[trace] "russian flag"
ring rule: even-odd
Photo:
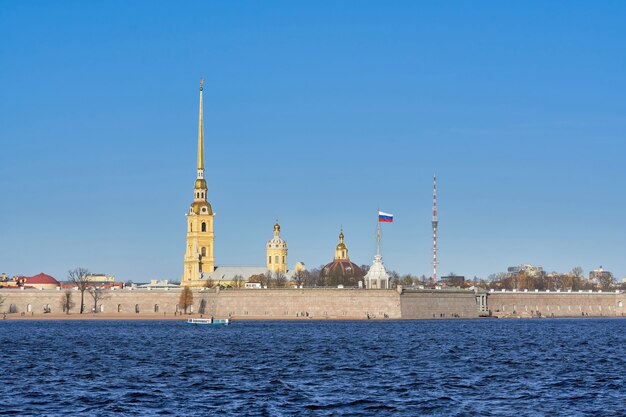
[[[393,214],[386,213],[379,211],[378,212],[379,222],[393,222]]]

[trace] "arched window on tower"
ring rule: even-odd
[[[203,257],[205,257],[207,252],[206,249],[206,247],[202,247],[201,249],[201,253]]]
[[[277,265],[279,262],[279,257],[280,256],[276,255],[274,260]]]
[[[204,222],[202,222],[201,229],[202,232],[206,232],[206,223]]]
[[[285,261],[285,256],[283,256],[282,258],[282,262],[284,265]]]
[[[271,256],[272,255],[268,256],[268,263],[271,264],[272,262],[272,257]]]

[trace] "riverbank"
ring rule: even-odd
[[[48,313],[44,314],[27,314],[14,313],[8,314],[4,320],[11,321],[147,321],[186,321],[190,318],[206,318],[211,316],[204,314],[143,314],[121,313],[111,313],[61,314]],[[306,316],[300,317],[281,317],[247,316],[239,317],[235,316],[230,318],[234,321],[303,321],[315,320],[318,321],[339,320],[343,321],[368,320],[360,317],[341,317],[343,318]],[[383,318],[377,319],[371,318],[373,320],[386,320]],[[0,314],[0,321],[4,318]],[[223,317],[213,316],[217,318]]]
[[[83,314],[73,313],[68,315],[60,313],[45,313],[41,314],[21,313],[6,314],[5,320],[17,321],[40,320],[59,320],[64,321],[87,320],[120,320],[124,321],[129,320],[172,320],[185,321],[189,318],[201,318],[199,314],[184,315],[164,314],[144,314],[120,313],[87,313]],[[5,318],[0,316],[0,320]]]

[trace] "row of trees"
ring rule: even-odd
[[[322,274],[323,266],[309,270],[299,270],[294,273],[291,280],[288,280],[285,274],[278,272],[271,272],[269,271],[264,274],[260,274],[249,277],[248,282],[260,283],[262,286],[270,288],[282,288],[294,286],[313,287],[335,287],[338,285],[343,285],[349,287],[354,286],[358,286],[358,281],[362,279],[362,276],[358,276],[342,275],[338,273],[327,275]],[[235,284],[244,278],[238,275],[233,281]]]
[[[347,287],[357,287],[359,282],[369,270],[369,265],[363,265],[359,268],[363,271],[363,275],[344,275],[337,271],[333,271],[328,274],[323,274],[324,265],[308,270],[302,270],[296,271],[292,277],[291,281],[287,280],[286,274],[281,273],[267,272],[263,274],[256,275],[249,277],[247,281],[241,276],[234,277],[233,282],[233,286],[237,288],[244,286],[245,282],[255,282],[260,284],[269,288],[280,288],[293,286],[314,287],[336,287],[340,285]],[[399,284],[406,286],[417,285],[424,285],[428,284],[428,280],[425,276],[419,277],[408,275],[400,276],[396,271],[388,271],[392,288],[394,288]],[[215,282],[209,282],[208,286],[214,286]]]
[[[549,273],[544,272],[532,274],[523,271],[516,273],[500,273],[491,275],[489,281],[482,281],[470,283],[487,289],[526,290],[554,291],[558,290],[565,291],[570,290],[574,291],[583,290],[598,290],[625,289],[623,285],[616,285],[614,278],[612,274],[606,274],[599,277],[597,281],[590,281],[585,278],[581,267],[575,267],[570,272],[564,273],[559,273],[555,272]]]

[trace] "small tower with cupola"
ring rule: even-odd
[[[336,247],[336,251],[334,259],[337,260],[349,260],[348,251],[347,247],[344,242],[344,234],[342,228],[339,235],[339,242],[337,246]]]
[[[280,226],[277,220],[274,226],[274,235],[272,239],[267,242],[266,257],[266,264],[268,271],[279,273],[287,273],[287,244],[280,236]]]

